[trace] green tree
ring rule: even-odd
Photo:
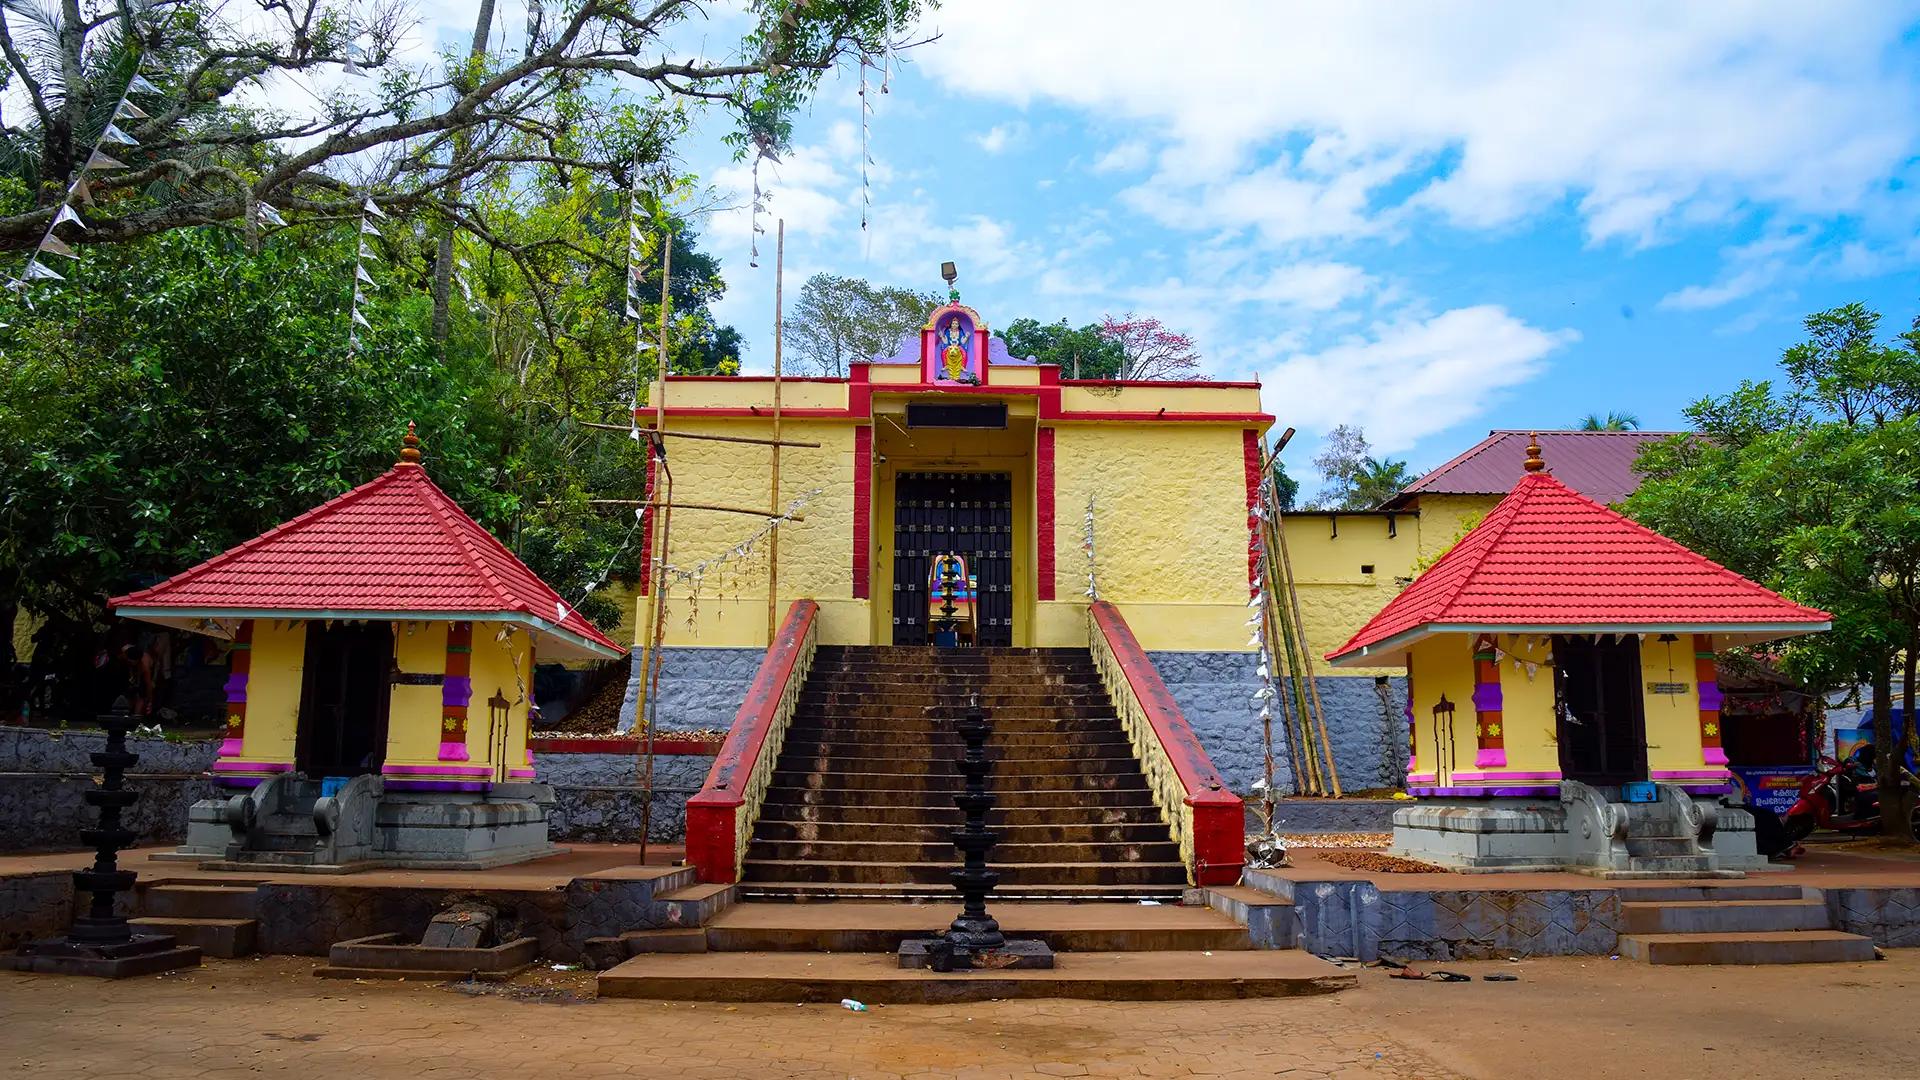
[[[845,377],[850,364],[892,355],[902,340],[922,328],[930,312],[942,302],[936,295],[898,286],[872,284],[863,279],[817,273],[804,282],[791,314],[784,319],[785,349],[800,370],[833,377]]]
[[[1014,320],[998,333],[1012,355],[1058,366],[1063,376],[1068,378],[1101,379],[1117,378],[1126,365],[1127,357],[1121,343],[1102,333],[1101,324],[1090,324],[1074,329],[1063,319],[1049,325],[1028,317]]]
[[[376,262],[358,351],[346,348],[356,235],[349,228],[282,232],[254,253],[239,233],[217,229],[182,231],[87,253],[67,286],[41,292],[30,312],[12,292],[0,300],[0,543],[0,613],[18,603],[49,619],[40,641],[56,658],[89,656],[108,596],[169,576],[375,475],[392,462],[407,419],[418,422],[435,482],[592,618],[618,617],[606,601],[583,595],[602,569],[612,564],[615,578],[631,578],[630,517],[600,514],[586,503],[589,494],[639,498],[644,469],[637,443],[592,432],[546,412],[527,409],[522,383],[496,367],[481,326],[461,325],[443,355],[431,338],[431,297],[406,285],[404,268]]]
[[[1311,505],[1315,510],[1363,510],[1373,508],[1395,495],[1413,479],[1406,462],[1375,457],[1362,429],[1353,425],[1341,424],[1329,432],[1321,452],[1312,459],[1322,478],[1322,491]]]
[[[1789,640],[1777,648],[1780,664],[1819,692],[1867,687],[1874,712],[1884,827],[1891,834],[1905,834],[1913,812],[1914,790],[1890,730],[1894,671],[1904,666],[1906,716],[1915,715],[1916,661],[1920,661],[1920,329],[1887,343],[1878,336],[1879,316],[1857,304],[1812,315],[1804,322],[1810,338],[1782,354],[1783,384],[1744,382],[1729,395],[1700,399],[1685,412],[1704,437],[1677,437],[1644,447],[1636,466],[1646,478],[1625,506],[1633,517],[1797,601],[1832,612],[1832,632]]]
[[[1639,430],[1643,424],[1635,413],[1610,411],[1603,416],[1597,413],[1588,413],[1581,420],[1578,426],[1578,430],[1594,432],[1601,431],[1611,432],[1634,431]]]

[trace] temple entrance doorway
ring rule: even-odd
[[[390,694],[389,674],[394,662],[392,626],[383,622],[325,624],[317,620],[307,624],[302,690],[296,741],[296,767],[310,778],[349,776],[380,770],[386,749]]]
[[[945,556],[955,557],[952,567],[955,632],[961,644],[1004,647],[1013,644],[1013,483],[1009,472],[899,472],[895,484],[893,561],[893,645],[928,645],[936,623],[944,618],[944,600],[939,581]]]
[[[1640,684],[1640,649],[1638,640],[1630,636],[1613,640],[1560,636],[1553,641],[1558,716],[1557,733],[1561,771],[1566,778],[1594,785],[1614,785],[1648,778],[1644,707]]]

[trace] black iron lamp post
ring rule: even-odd
[[[954,844],[963,856],[963,865],[949,874],[962,899],[962,910],[943,935],[903,941],[898,954],[900,967],[928,967],[940,973],[971,968],[1053,968],[1053,952],[1044,941],[1028,939],[1009,940],[985,907],[986,895],[998,885],[1000,874],[988,867],[987,857],[1001,836],[986,827],[986,814],[997,802],[985,783],[992,767],[986,756],[986,742],[993,729],[974,694],[956,728],[967,748],[956,764],[965,779],[965,788],[953,798],[966,817],[964,826],[952,834]]]
[[[118,851],[138,837],[121,823],[121,812],[137,801],[139,793],[125,789],[124,773],[140,759],[126,748],[126,737],[131,720],[123,703],[99,721],[107,734],[104,748],[90,755],[92,762],[103,769],[102,784],[84,794],[84,801],[100,811],[96,827],[82,830],[82,839],[96,850],[92,867],[74,873],[77,904],[82,895],[90,895],[86,913],[75,918],[67,937],[26,944],[15,955],[0,957],[0,965],[20,970],[117,978],[158,972],[200,964],[200,949],[178,945],[174,936],[137,932],[126,917],[116,912],[116,895],[132,890],[137,874],[118,868]]]

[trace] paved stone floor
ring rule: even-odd
[[[311,977],[315,961],[281,958],[211,962],[199,971],[115,983],[0,973],[0,1075],[63,1077],[290,1077],[443,1080],[637,1075],[668,1078],[1137,1076],[1334,1077],[1803,1077],[1807,1075],[1915,1075],[1920,1056],[1904,1013],[1920,991],[1920,954],[1895,951],[1888,962],[1803,968],[1656,969],[1624,961],[1562,959],[1449,966],[1468,973],[1513,972],[1518,983],[1394,983],[1370,969],[1357,990],[1326,997],[1261,1001],[1128,1004],[1045,1001],[847,1011],[836,1006],[701,1005],[591,1000],[591,980],[579,972],[544,972],[477,995],[442,985],[336,983]]]

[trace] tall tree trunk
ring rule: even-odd
[[[1905,836],[1906,821],[1899,816],[1901,800],[1896,796],[1899,755],[1893,732],[1892,717],[1893,700],[1891,686],[1895,658],[1891,654],[1877,662],[1873,675],[1872,698],[1875,768],[1879,780],[1880,804],[1883,834],[1889,836]]]
[[[450,291],[455,258],[454,245],[454,229],[451,223],[442,221],[438,238],[431,294],[433,298],[432,331],[436,344],[444,345],[450,330]],[[470,57],[482,57],[486,52],[496,0],[480,0],[470,51]],[[468,144],[464,131],[455,134],[451,158],[456,165],[464,157]],[[457,85],[465,87],[470,80],[462,78]],[[456,199],[461,192],[457,185],[452,193]]]

